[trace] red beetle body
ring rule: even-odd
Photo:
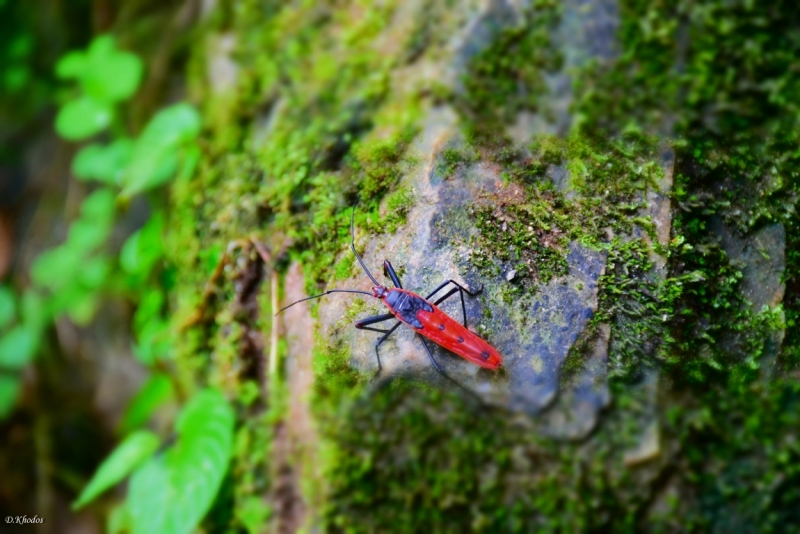
[[[450,278],[444,282],[425,298],[403,288],[399,278],[388,260],[384,260],[384,272],[392,281],[395,287],[390,289],[380,284],[366,266],[355,248],[354,215],[355,206],[351,214],[351,249],[363,270],[373,283],[372,292],[352,289],[332,289],[320,294],[301,299],[280,309],[275,315],[300,302],[318,298],[334,293],[351,293],[368,295],[380,299],[391,313],[383,314],[365,318],[355,323],[356,328],[376,331],[383,334],[374,346],[378,368],[375,377],[382,369],[378,347],[402,324],[408,325],[420,336],[427,338],[446,349],[481,367],[496,371],[502,364],[502,359],[497,350],[466,327],[466,311],[463,293],[473,296],[477,295]],[[459,292],[464,320],[463,325],[452,318],[436,306],[457,292]],[[451,378],[442,370],[425,341],[420,339],[433,365],[438,372],[467,391],[472,392]],[[434,302],[427,301],[448,285],[456,286],[447,293]],[[376,328],[373,325],[395,319],[399,321],[389,329]]]
[[[374,296],[380,299],[397,319],[408,325],[418,333],[450,351],[481,367],[496,371],[502,364],[502,359],[497,350],[477,335],[452,318],[433,304],[413,292],[397,288],[388,289],[382,286],[375,286],[372,291]]]

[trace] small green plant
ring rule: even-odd
[[[234,413],[224,396],[218,391],[209,389],[199,392],[186,404],[176,421],[175,430],[179,439],[165,451],[155,454],[162,441],[155,434],[144,429],[131,433],[100,466],[92,479],[73,504],[73,509],[80,509],[108,489],[130,476],[129,492],[125,503],[116,510],[115,518],[134,533],[189,533],[195,528],[210,507],[227,471],[233,448]]]
[[[148,196],[151,216],[141,229],[131,234],[119,250],[113,250],[109,242],[118,217],[133,197],[172,181],[190,178],[200,154],[194,143],[201,129],[198,112],[187,104],[177,104],[157,112],[137,137],[130,134],[121,122],[121,105],[133,96],[141,80],[144,68],[138,56],[118,50],[111,35],[96,37],[87,50],[69,53],[56,65],[58,77],[76,82],[56,118],[56,132],[65,139],[79,141],[104,133],[107,143],[95,142],[83,146],[71,164],[75,178],[92,183],[93,189],[81,205],[79,218],[71,222],[65,242],[41,254],[32,264],[31,285],[19,293],[0,285],[0,419],[10,414],[20,390],[20,371],[34,360],[45,332],[55,319],[65,316],[78,325],[90,324],[105,298],[124,295],[137,305],[132,327],[135,341],[134,356],[153,372],[125,412],[119,432],[125,437],[100,467],[74,504],[75,510],[87,505],[110,487],[130,476],[130,489],[126,502],[113,513],[111,522],[135,533],[192,532],[210,507],[229,464],[232,449],[234,413],[222,394],[208,389],[190,397],[176,421],[177,443],[155,455],[162,441],[154,432],[142,429],[159,406],[175,397],[170,377],[162,372],[172,355],[170,325],[166,312],[169,271],[162,244],[165,217],[156,195]]]
[[[57,77],[68,80],[73,79],[78,82],[74,97],[62,106],[56,119],[56,130],[62,137],[72,140],[81,140],[101,132],[111,125],[117,116],[115,106],[133,96],[140,82],[143,72],[143,66],[139,58],[132,54],[117,50],[112,36],[107,35],[95,38],[87,51],[75,51],[67,54],[59,62],[56,68]]]

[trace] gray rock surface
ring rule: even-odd
[[[481,297],[467,299],[468,322],[473,329],[478,322],[489,328],[488,340],[504,357],[504,367],[498,372],[483,369],[431,343],[434,355],[447,374],[488,402],[530,414],[537,414],[552,403],[559,391],[559,371],[572,346],[584,330],[597,307],[597,282],[604,268],[604,254],[572,242],[567,253],[568,273],[540,287],[530,303],[503,303],[497,296],[502,285],[511,283],[503,271],[490,280],[479,274],[469,262],[470,237],[478,232],[468,215],[470,209],[481,195],[494,194],[519,186],[502,184],[497,165],[479,160],[464,170],[463,180],[443,180],[434,173],[433,161],[438,147],[444,146],[455,134],[448,111],[435,114],[414,148],[417,159],[423,163],[405,178],[404,185],[413,187],[417,200],[408,215],[408,223],[391,236],[368,236],[357,230],[357,246],[374,275],[379,275],[383,259],[389,259],[400,271],[404,287],[424,295],[442,282],[451,278],[471,288],[485,287]],[[326,299],[320,306],[320,319],[325,337],[341,335],[350,348],[353,364],[365,373],[375,373],[377,365],[373,346],[378,335],[345,327],[339,322],[354,298],[337,296]],[[398,374],[437,378],[419,339],[410,329],[402,327],[381,346],[383,378]],[[574,392],[584,405],[596,411],[607,403],[607,393],[597,393],[588,383]],[[459,299],[455,296],[440,307],[455,318],[461,319]],[[339,287],[368,289],[370,280],[360,274]],[[367,311],[356,319],[385,312],[380,302],[368,298]],[[597,374],[603,375],[602,354],[597,354]]]

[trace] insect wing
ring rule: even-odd
[[[433,310],[429,312],[421,309],[416,316],[418,320],[422,324],[422,328],[414,328],[417,332],[443,347],[473,363],[482,367],[495,370],[502,364],[502,360],[498,352],[484,340],[466,328],[435,306],[432,306]]]

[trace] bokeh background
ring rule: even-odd
[[[612,0],[273,1],[269,0],[0,0],[0,427],[0,529],[63,532],[800,532],[800,326],[800,226],[796,207],[800,188],[800,9],[793,2]],[[383,258],[392,260],[407,288],[423,293],[449,278],[484,291],[465,305],[471,328],[499,349],[505,362],[501,372],[484,371],[429,343],[446,376],[435,372],[419,339],[404,327],[380,348],[384,370],[376,376],[375,337],[351,324],[382,311],[380,303],[358,297],[329,297],[274,315],[282,306],[332,287],[369,289],[350,251],[350,217],[355,204],[355,243],[379,281]],[[457,300],[441,306],[455,317],[461,316]]]

